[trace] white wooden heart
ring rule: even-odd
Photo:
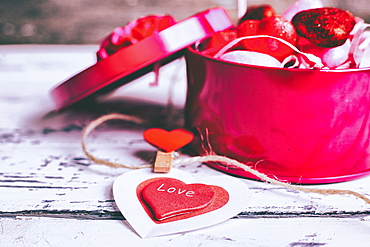
[[[115,201],[119,209],[127,221],[140,237],[144,238],[171,234],[189,231],[217,224],[227,220],[244,210],[250,201],[250,190],[240,179],[226,175],[215,176],[202,178],[201,180],[195,178],[188,173],[175,169],[171,169],[170,173],[163,174],[161,173],[153,173],[151,169],[141,169],[134,171],[125,173],[117,178],[113,185],[113,193]],[[209,212],[189,218],[171,222],[158,224],[151,219],[145,211],[138,198],[136,192],[138,185],[144,181],[155,177],[168,177],[180,180],[186,183],[198,183],[219,186],[226,190],[229,194],[229,201],[222,207],[213,211]]]

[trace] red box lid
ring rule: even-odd
[[[156,63],[165,64],[183,55],[185,48],[193,44],[197,41],[208,37],[217,32],[232,28],[233,24],[225,10],[221,8],[213,8],[197,14],[173,25],[153,35],[127,47],[123,48],[107,58],[97,62],[93,65],[63,82],[52,90],[51,94],[56,104],[57,111],[65,108],[89,96],[112,90],[129,82],[153,70],[153,65]]]

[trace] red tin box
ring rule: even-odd
[[[349,70],[317,70],[276,68],[247,65],[243,65],[214,58],[197,51],[193,48],[189,48],[186,56],[188,75],[188,88],[185,118],[187,128],[198,134],[192,146],[197,153],[204,154],[214,153],[234,158],[253,167],[259,171],[279,180],[304,184],[338,182],[354,179],[370,173],[369,139],[370,123],[370,68]],[[228,173],[244,177],[256,178],[239,168],[227,165],[212,163],[211,166]]]

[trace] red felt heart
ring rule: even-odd
[[[215,194],[214,190],[210,186],[203,184],[186,184],[179,180],[171,178],[162,178],[151,182],[141,191],[141,197],[150,208],[156,220],[162,220],[171,217],[196,211],[207,207],[212,201]]]
[[[151,169],[140,169],[122,174],[115,181],[113,185],[113,192],[115,203],[128,223],[142,238],[158,236],[190,231],[214,225],[230,219],[245,209],[250,201],[250,192],[246,184],[242,180],[229,176],[210,176],[202,177],[201,180],[193,178],[189,173],[173,168],[169,174],[160,174],[152,173]],[[210,204],[204,208],[183,214],[167,218],[159,221],[154,218],[150,208],[143,200],[141,195],[144,188],[151,183],[167,177],[180,180],[187,184],[200,183],[205,184],[213,189],[215,194]]]
[[[169,152],[174,151],[186,145],[191,142],[194,136],[192,133],[186,130],[182,129],[176,129],[171,131],[167,131],[162,129],[156,128],[151,128],[153,129],[149,129],[144,132],[144,139],[149,143],[165,151],[165,152]]]

